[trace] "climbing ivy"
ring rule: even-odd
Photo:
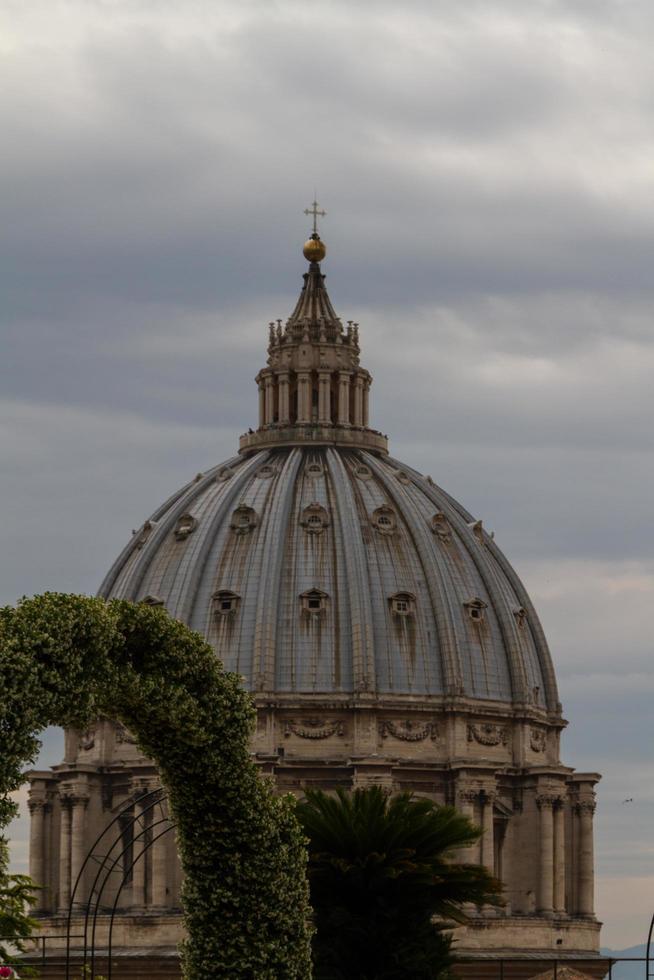
[[[132,731],[141,750],[157,764],[177,829],[179,851],[185,875],[182,900],[188,937],[181,950],[184,980],[253,980],[307,980],[311,977],[310,946],[311,931],[304,841],[290,797],[275,796],[270,781],[261,778],[250,758],[248,746],[256,713],[237,676],[225,671],[206,641],[158,608],[128,602],[49,593],[0,610],[0,830],[14,816],[16,807],[8,795],[22,784],[24,767],[35,759],[39,748],[38,735],[47,725],[83,728],[100,715],[119,720]]]

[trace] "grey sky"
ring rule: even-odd
[[[607,945],[641,942],[654,897],[651,610],[654,594],[652,383],[654,357],[652,260],[654,256],[654,7],[645,0],[550,0],[340,3],[107,0],[6,0],[0,3],[0,183],[0,282],[3,314],[0,367],[1,601],[50,588],[93,592],[129,534],[177,485],[235,451],[237,436],[256,420],[255,372],[263,364],[268,320],[289,314],[300,286],[306,207],[315,189],[329,213],[323,224],[329,292],[340,315],[360,321],[365,365],[374,373],[372,423],[390,435],[393,454],[424,471],[485,520],[529,586],[550,638],[570,727],[563,740],[567,762],[604,773],[597,819],[598,905]],[[23,859],[25,825],[17,826],[16,860]]]

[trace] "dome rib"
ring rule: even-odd
[[[187,573],[179,591],[175,608],[169,610],[171,614],[185,622],[192,622],[195,605],[198,599],[199,585],[205,570],[207,560],[214,544],[216,536],[222,524],[228,522],[231,513],[249,482],[255,469],[267,460],[271,453],[265,451],[254,458],[239,460],[234,475],[225,486],[216,503],[213,514],[206,532],[189,543],[193,549],[187,556]]]
[[[417,520],[411,500],[400,496],[400,488],[392,483],[394,477],[386,473],[384,468],[372,454],[362,453],[368,465],[377,476],[389,497],[393,502],[402,516],[418,554],[434,611],[442,666],[444,693],[455,696],[464,689],[464,682],[460,652],[453,608],[449,597],[443,588],[444,575],[442,568],[436,576],[430,572],[430,558],[436,558],[436,564],[440,567],[440,557],[432,551],[431,557],[426,548],[421,523]]]
[[[285,460],[281,473],[274,476],[275,483],[269,517],[265,524],[265,538],[262,557],[262,572],[257,604],[256,627],[253,654],[253,684],[255,691],[275,691],[276,667],[275,651],[277,647],[279,616],[279,603],[281,580],[281,568],[287,529],[294,497],[293,491],[302,456],[301,450],[292,449]]]
[[[351,626],[353,690],[362,692],[376,689],[376,673],[374,653],[374,631],[372,606],[370,601],[371,587],[360,523],[355,520],[356,508],[351,481],[339,452],[329,449],[326,454],[330,475],[346,499],[347,506],[338,508],[338,518],[342,528],[344,554],[348,575],[348,581],[352,618]]]

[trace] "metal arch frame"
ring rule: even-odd
[[[83,968],[90,958],[90,980],[95,979],[95,941],[98,916],[101,910],[101,900],[106,885],[129,849],[138,841],[142,841],[144,845],[128,867],[123,870],[122,877],[111,912],[110,937],[113,931],[113,921],[120,895],[134,866],[160,837],[174,829],[169,817],[162,814],[161,818],[147,826],[143,818],[156,807],[167,801],[166,793],[161,787],[143,794],[125,804],[97,837],[87,854],[74,883],[68,909],[66,935],[66,980],[71,980],[70,947],[72,920],[75,909],[75,900],[87,867],[92,860],[97,860],[98,869],[89,890],[89,896],[85,903],[78,903],[78,912],[84,911],[83,951]],[[138,824],[141,828],[110,862],[114,849],[122,842],[122,832],[115,839],[105,854],[100,857],[96,855],[96,849],[105,836],[130,812],[135,802],[139,802],[143,809],[125,826],[134,828]],[[152,829],[166,823],[166,828],[154,837],[151,833]],[[89,925],[92,919],[90,950],[89,945]],[[109,976],[111,976],[111,964],[109,960]],[[144,840],[150,831],[150,840]]]

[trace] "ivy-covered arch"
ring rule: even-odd
[[[257,978],[264,980],[305,980],[310,977],[310,918],[304,842],[289,798],[274,796],[271,782],[260,777],[248,754],[255,711],[237,676],[226,672],[205,640],[157,608],[120,601],[49,593],[0,610],[0,830],[14,817],[16,807],[8,795],[23,782],[22,771],[38,754],[38,735],[48,724],[82,728],[99,715],[120,720],[133,732],[142,751],[157,764],[176,825],[184,876],[183,905],[188,936],[182,955],[185,980]]]

